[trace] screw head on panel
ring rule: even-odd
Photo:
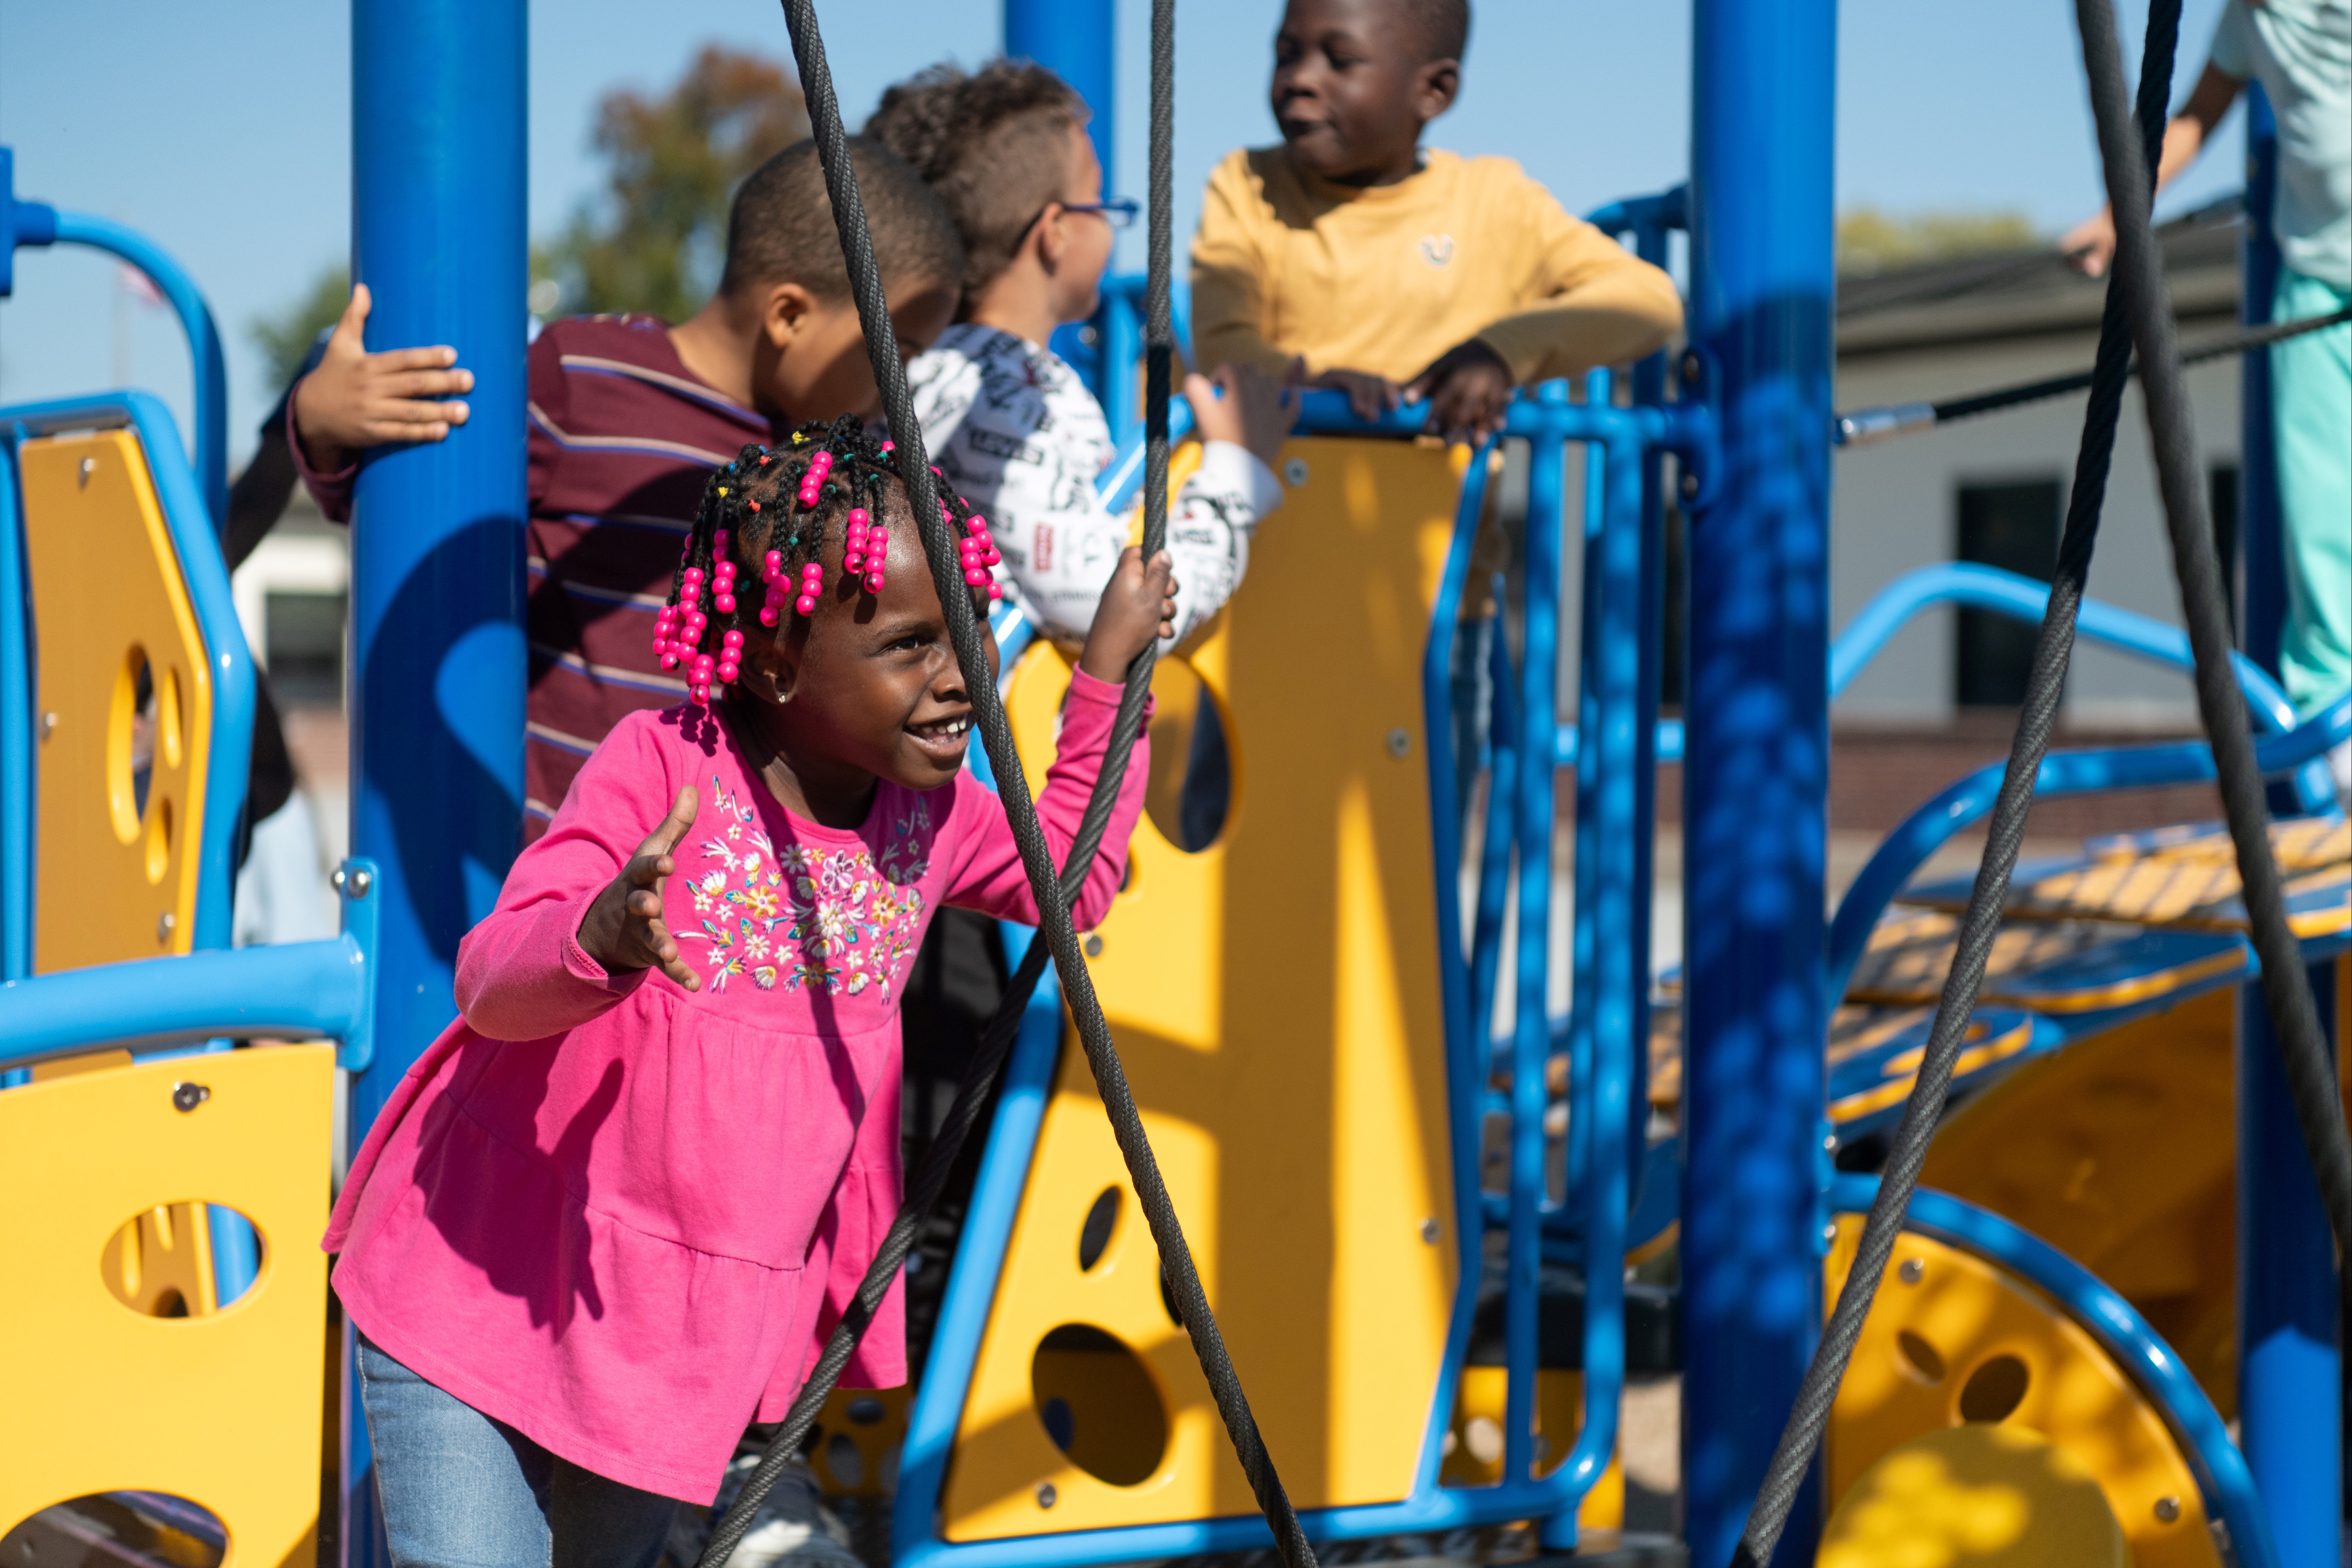
[[[1923,1279],[1925,1271],[1924,1260],[1916,1257],[1903,1260],[1898,1269],[1898,1277],[1905,1285],[1917,1285]]]
[[[191,1112],[212,1097],[208,1086],[192,1081],[180,1081],[173,1086],[171,1101],[176,1110],[183,1113]]]

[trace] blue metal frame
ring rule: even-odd
[[[23,979],[31,973],[34,762],[31,651],[27,616],[27,570],[19,517],[17,472],[14,443],[0,440],[0,983]]]
[[[0,441],[9,449],[10,527],[0,571],[0,589],[16,578],[0,626],[0,703],[23,702],[22,718],[7,731],[16,760],[4,776],[7,805],[3,826],[8,880],[0,886],[0,919],[8,929],[9,975],[29,973],[31,965],[31,657],[36,630],[26,626],[20,496],[16,495],[15,450],[25,440],[64,430],[128,427],[142,447],[202,640],[213,687],[213,707],[192,942],[196,949],[227,948],[231,940],[236,849],[242,826],[256,700],[254,664],[232,599],[227,573],[170,414],[158,400],[144,393],[123,392],[0,409]]]
[[[1543,1065],[1553,1041],[1543,1002],[1550,893],[1552,757],[1540,749],[1496,765],[1512,783],[1513,837],[1531,846],[1519,889],[1521,942],[1513,970],[1520,998],[1515,1081],[1528,1088],[1514,1114],[1508,1350],[1511,1411],[1505,1485],[1475,1489],[1440,1486],[1436,1479],[1476,1296],[1487,1215],[1476,1169],[1487,1055],[1474,1013],[1483,1003],[1459,940],[1459,803],[1454,802],[1451,678],[1457,613],[1485,491],[1486,464],[1472,462],[1424,650],[1423,681],[1461,1281],[1412,1495],[1393,1504],[1308,1511],[1301,1520],[1312,1538],[1333,1540],[1539,1518],[1552,1544],[1573,1544],[1577,1504],[1602,1473],[1614,1448],[1622,1371],[1622,1237],[1634,1152],[1626,1148],[1640,1037],[1633,1025],[1648,983],[1632,930],[1646,931],[1647,886],[1634,876],[1635,742],[1653,717],[1639,705],[1656,638],[1643,637],[1643,455],[1672,447],[1697,471],[1708,468],[1710,425],[1703,409],[1572,405],[1553,387],[1513,402],[1505,436],[1528,439],[1539,458],[1530,496],[1528,633],[1516,706],[1535,712],[1553,705],[1564,442],[1584,442],[1600,476],[1601,521],[1587,568],[1601,584],[1593,751],[1601,772],[1593,994],[1593,1066],[1573,1086],[1572,1119],[1591,1128],[1593,1152],[1584,1244],[1591,1258],[1585,1325],[1585,1412],[1576,1447],[1549,1476],[1532,1479],[1536,1267],[1541,1256]],[[1102,1562],[1247,1547],[1266,1541],[1263,1521],[1244,1517],[952,1545],[936,1536],[940,1490],[1061,1044],[1058,1003],[1040,998],[1024,1023],[909,1423],[894,1529],[902,1564]],[[1304,401],[1302,433],[1374,437],[1417,436],[1423,411],[1408,408],[1370,425],[1355,420],[1339,393],[1312,393]]]
[[[1994,1213],[1934,1189],[1916,1189],[1906,1214],[1906,1227],[1995,1263],[2042,1291],[2103,1347],[2166,1420],[2200,1484],[2208,1515],[2225,1526],[2239,1568],[2275,1568],[2280,1560],[2249,1469],[2207,1395],[2170,1347],[2122,1297],[2063,1254]],[[1876,1176],[1847,1173],[1834,1177],[1829,1201],[1836,1214],[1865,1214],[1877,1194]]]
[[[194,374],[194,417],[196,474],[202,485],[202,504],[215,533],[226,525],[226,399],[225,368],[217,331],[206,302],[191,277],[163,248],[134,230],[103,218],[16,198],[13,192],[13,150],[0,146],[0,298],[7,297],[13,289],[13,250],[18,247],[42,247],[59,243],[80,245],[110,253],[142,271],[170,303],[187,339]]]

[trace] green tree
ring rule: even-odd
[[[339,261],[321,269],[304,294],[277,314],[255,319],[248,326],[248,336],[266,359],[273,395],[291,380],[320,331],[332,326],[341,317],[352,294],[348,267]]]
[[[1895,216],[1868,205],[1850,209],[1839,218],[1836,239],[1838,268],[1842,274],[1867,276],[1974,256],[2022,252],[2042,247],[2046,244],[2025,215],[2013,211],[1948,211]]]
[[[658,97],[615,89],[600,103],[591,142],[610,167],[605,190],[580,206],[562,231],[534,251],[532,306],[543,314],[642,310],[672,321],[682,321],[701,305],[716,284],[723,258],[728,205],[739,182],[773,153],[810,134],[804,104],[779,62],[707,44],[677,83]]]

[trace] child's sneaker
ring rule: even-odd
[[[822,1503],[817,1480],[804,1461],[795,1457],[782,1470],[729,1561],[729,1568],[764,1568],[785,1563],[793,1568],[865,1568],[850,1548],[847,1529]],[[758,1455],[742,1455],[730,1462],[711,1510],[679,1509],[667,1544],[667,1556],[674,1568],[692,1568],[708,1542],[715,1521],[725,1514],[759,1463]]]

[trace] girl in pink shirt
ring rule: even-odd
[[[395,1563],[653,1563],[675,1499],[709,1500],[747,1422],[781,1418],[878,1247],[899,1200],[899,988],[932,912],[944,901],[1032,924],[1037,912],[1000,801],[961,769],[972,710],[892,459],[845,420],[743,454],[712,479],[663,626],[661,652],[693,681],[695,703],[625,718],[583,766],[545,835],[518,858],[491,914],[460,943],[455,984],[461,1016],[412,1068],[358,1152],[326,1237],[339,1296],[360,1333],[362,1396]],[[1175,614],[1169,560],[1129,550],[1104,595],[1075,675],[1039,813],[1058,862],[1072,841],[1104,754],[1125,668]],[[1141,742],[1073,913],[1081,928],[1100,921],[1118,886],[1150,767]],[[842,1381],[883,1387],[906,1380],[900,1298],[895,1285]],[[974,596],[987,595],[993,546],[954,501]]]

